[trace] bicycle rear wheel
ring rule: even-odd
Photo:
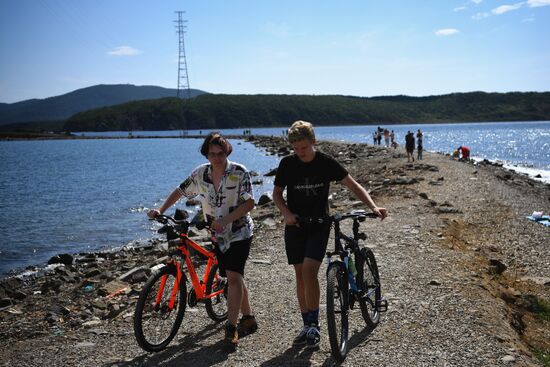
[[[327,271],[327,326],[331,348],[332,355],[337,361],[342,362],[346,357],[348,349],[348,282],[345,268],[341,263],[335,262],[330,265]]]
[[[358,271],[356,279],[358,285],[364,290],[364,294],[359,298],[359,302],[363,318],[368,326],[372,328],[376,327],[380,320],[380,312],[377,306],[379,305],[381,298],[381,287],[378,269],[374,254],[369,248],[362,248],[359,256],[356,256],[356,264]]]
[[[223,278],[218,275],[218,265],[213,265],[208,275],[205,291],[207,295],[223,289],[224,291],[212,298],[205,299],[205,305],[208,316],[214,321],[219,322],[227,319],[228,306],[227,305],[227,294],[228,290],[227,279]]]
[[[141,292],[137,303],[134,318],[134,331],[137,342],[143,349],[149,352],[157,352],[165,348],[176,335],[181,324],[184,315],[186,304],[187,294],[185,276],[181,279],[178,292],[175,296],[175,303],[171,310],[169,306],[172,293],[177,281],[177,268],[173,265],[168,265],[163,267],[148,280]]]

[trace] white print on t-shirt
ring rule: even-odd
[[[299,190],[305,190],[306,197],[307,196],[317,196],[318,194],[316,190],[314,189],[324,187],[324,183],[309,184],[309,178],[305,178],[306,183],[304,184],[299,184],[294,186],[294,189]]]

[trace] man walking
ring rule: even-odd
[[[320,342],[319,311],[320,290],[319,288],[318,273],[325,254],[330,232],[330,224],[321,224],[305,227],[299,226],[298,217],[323,217],[328,215],[328,201],[330,182],[339,180],[379,217],[383,220],[387,215],[387,210],[376,205],[366,190],[351,177],[343,166],[331,157],[315,149],[316,141],[312,123],[297,120],[288,131],[288,139],[294,150],[294,154],[283,158],[279,165],[274,183],[273,200],[285,219],[285,246],[288,263],[294,266],[296,281],[296,290],[303,323],[303,327],[292,343],[297,346],[307,344],[307,348],[317,348]],[[283,190],[287,188],[287,201],[283,197]]]

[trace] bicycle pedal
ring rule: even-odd
[[[376,302],[376,309],[380,312],[386,312],[388,308],[388,303],[386,299],[382,299]]]

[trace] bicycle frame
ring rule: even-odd
[[[361,291],[358,288],[353,275],[349,268],[349,262],[350,250],[345,250],[342,244],[342,239],[351,244],[356,244],[356,241],[350,237],[344,234],[340,230],[340,221],[334,221],[335,237],[335,251],[331,253],[327,251],[327,265],[330,265],[333,261],[331,256],[339,255],[343,263],[347,273],[348,282],[352,291],[357,293]],[[357,231],[356,226],[354,221],[354,233]],[[358,223],[357,226],[358,229]],[[328,272],[328,266],[327,269]]]
[[[224,292],[224,288],[208,294],[205,293],[207,279],[213,265],[217,265],[218,262],[214,252],[207,250],[192,240],[185,234],[181,234],[178,240],[184,244],[177,247],[177,250],[184,259],[189,273],[190,280],[192,284],[197,300],[201,300],[210,299]],[[170,311],[174,309],[176,297],[179,291],[179,285],[182,278],[186,278],[182,270],[181,262],[173,258],[168,261],[168,264],[173,264],[177,270],[176,281],[171,293],[170,299],[167,305]],[[208,259],[202,281],[199,278],[196,271],[189,252],[190,247],[194,249]],[[156,299],[156,307],[160,304],[168,276],[164,275],[161,280]]]

